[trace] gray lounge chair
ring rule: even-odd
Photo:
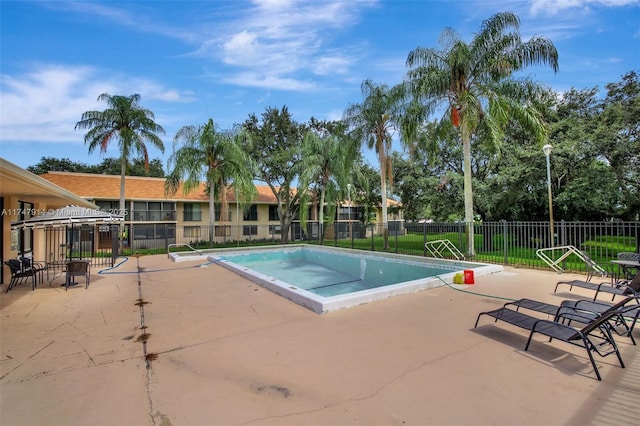
[[[629,337],[633,345],[637,345],[632,333],[640,317],[640,298],[630,296],[623,299],[614,304],[600,301],[582,300],[563,300],[560,305],[554,305],[526,298],[506,303],[505,307],[513,306],[517,312],[521,308],[543,313],[554,316],[554,320],[558,320],[558,313],[564,312],[563,320],[567,320],[569,325],[574,321],[585,325],[599,316],[611,312],[616,312],[617,314],[610,322],[611,330],[621,336]],[[561,308],[571,308],[575,309],[575,313],[571,313],[566,309]],[[628,318],[630,324],[626,323]]]
[[[476,328],[482,315],[494,317],[496,322],[500,320],[529,331],[530,333],[524,350],[527,351],[531,343],[533,335],[537,333],[577,346],[585,348],[597,378],[600,382],[601,376],[591,352],[595,352],[604,357],[613,354],[617,356],[621,368],[625,368],[623,361],[615,341],[607,324],[617,313],[613,312],[599,316],[585,325],[582,329],[575,328],[561,322],[542,319],[528,315],[518,311],[512,310],[507,307],[503,307],[492,311],[482,312],[478,315],[474,328]],[[572,315],[576,312],[574,308],[562,307],[558,313],[558,318],[562,319],[564,315]],[[600,351],[608,345],[612,349],[608,352]],[[592,334],[597,331],[601,332],[599,336]]]
[[[599,284],[581,280],[561,281],[557,282],[554,292],[555,294],[561,284],[570,285],[569,292],[574,287],[578,287],[596,291],[593,299],[595,302],[600,292],[611,294],[613,295],[612,300],[618,295],[640,297],[640,272],[638,272],[632,280],[623,280],[611,283],[604,282]]]

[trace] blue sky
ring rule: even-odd
[[[361,102],[360,84],[366,78],[393,86],[401,81],[406,71],[405,62],[408,52],[417,47],[437,47],[440,33],[446,27],[452,27],[468,42],[484,20],[501,11],[512,11],[520,17],[523,40],[535,35],[550,38],[558,48],[560,71],[556,74],[543,67],[528,68],[526,74],[559,92],[572,88],[585,89],[619,81],[624,72],[640,69],[640,0],[492,0],[488,1],[392,0],[297,1],[293,0],[229,1],[106,1],[102,2],[26,1],[0,1],[0,156],[22,167],[37,164],[42,156],[65,157],[91,165],[103,161],[98,152],[89,155],[83,139],[84,131],[73,131],[84,110],[103,110],[106,105],[95,100],[102,93],[125,95],[140,93],[142,106],[155,112],[156,122],[165,127],[165,154],[150,149],[150,158],[161,158],[165,167],[176,131],[184,125],[202,124],[211,117],[223,130],[243,121],[252,113],[259,115],[268,107],[288,106],[295,120],[303,123],[313,117],[320,119],[339,119],[348,104]],[[106,157],[118,156],[116,144],[107,150]]]

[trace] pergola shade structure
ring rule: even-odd
[[[112,266],[118,255],[118,231],[120,226],[124,221],[124,217],[104,211],[73,205],[69,205],[23,220],[11,222],[11,230],[30,229],[42,229],[46,233],[44,255],[47,266],[57,266],[72,258],[95,258],[99,260],[110,260]]]
[[[119,225],[124,221],[124,217],[112,214],[108,212],[73,205],[69,205],[58,209],[47,211],[46,213],[23,220],[11,222],[11,229],[18,229],[27,227],[39,229],[39,228],[58,227],[67,227],[77,225],[110,225],[114,224]]]

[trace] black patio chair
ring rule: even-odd
[[[66,271],[65,290],[68,290],[68,286],[75,284],[74,277],[85,277],[85,288],[89,288],[88,287],[90,280],[90,261],[86,260],[72,260],[66,263]]]
[[[640,253],[630,252],[619,252],[617,256],[617,260],[623,263],[619,263],[620,270],[620,274],[623,279],[631,280],[636,273],[640,272]],[[628,261],[628,264],[624,263]]]
[[[579,280],[563,281],[557,282],[554,292],[555,294],[558,288],[561,284],[570,285],[569,292],[574,287],[578,287],[590,290],[594,290],[596,292],[593,299],[595,302],[600,292],[605,293],[612,294],[612,301],[616,295],[627,296],[640,297],[640,271],[630,280],[621,280],[614,282],[591,283],[591,282]]]
[[[44,274],[46,267],[44,263],[34,261],[31,256],[24,256],[20,259],[23,272],[31,272],[35,273],[36,277],[36,286],[38,283],[38,278],[41,285],[44,281]]]
[[[552,321],[538,318],[507,308],[503,307],[492,311],[482,312],[478,315],[474,328],[478,325],[481,316],[485,315],[493,317],[496,322],[500,320],[524,329],[530,331],[529,337],[524,349],[528,351],[533,335],[537,333],[549,336],[550,340],[555,339],[577,346],[583,347],[587,352],[591,364],[598,380],[602,380],[592,353],[595,352],[604,357],[615,353],[622,368],[626,368],[623,361],[616,343],[607,324],[609,320],[615,316],[616,312],[604,314],[589,322],[581,329],[574,328],[557,320]],[[575,308],[561,308],[556,318],[563,318],[563,310],[567,309],[567,315],[575,314]],[[602,349],[608,346],[611,350],[603,353]],[[592,334],[597,331],[601,333],[598,335]]]
[[[11,278],[6,290],[5,293],[7,293],[17,284],[22,282],[26,278],[32,278],[32,289],[35,290],[36,284],[37,274],[38,272],[32,269],[27,270],[23,270],[22,266],[20,261],[16,259],[11,259],[4,262],[11,270]]]

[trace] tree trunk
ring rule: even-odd
[[[469,260],[475,257],[474,238],[474,214],[473,203],[472,180],[471,155],[471,140],[470,136],[466,135],[462,131],[463,147],[463,158],[464,180],[464,203],[465,213],[466,237],[466,255]]]
[[[381,153],[380,156],[381,178],[381,190],[382,212],[383,236],[383,250],[389,250],[389,236],[387,214],[387,175],[386,158],[384,158],[384,154]]]
[[[319,240],[320,245],[324,244],[323,243],[324,238],[323,234],[324,226],[324,207],[325,191],[325,187],[323,186],[321,193],[320,203],[319,210],[320,213],[318,218],[320,226],[319,233],[320,231]]]
[[[283,219],[281,222],[281,242],[284,244],[288,244],[289,240],[289,234],[291,227],[292,220],[292,216],[288,214],[285,214]]]
[[[126,169],[127,161],[126,156],[123,155],[121,158],[121,172],[120,187],[119,214],[125,216],[126,207],[125,202],[125,185]],[[119,253],[122,255],[124,244],[125,221],[121,222],[121,227],[119,235]]]
[[[209,241],[210,245],[213,245],[215,233],[215,184],[211,179],[209,182],[209,188],[210,192],[209,197]]]

